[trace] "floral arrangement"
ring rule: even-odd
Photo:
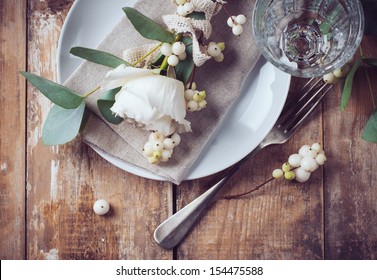
[[[72,140],[83,129],[87,115],[85,99],[100,90],[101,94],[97,101],[98,108],[105,120],[112,124],[118,125],[125,121],[151,132],[143,148],[143,153],[149,162],[153,164],[167,161],[171,158],[174,148],[179,145],[182,133],[191,131],[190,122],[186,120],[186,112],[198,112],[207,106],[205,89],[200,89],[195,82],[195,70],[211,59],[221,63],[224,59],[225,42],[211,42],[210,37],[212,31],[211,18],[223,9],[229,16],[226,24],[230,27],[234,35],[240,36],[247,18],[243,15],[232,16],[225,7],[226,2],[221,0],[172,0],[171,4],[176,6],[176,13],[163,16],[163,21],[167,27],[163,27],[135,9],[130,7],[123,7],[124,13],[139,34],[152,42],[148,44],[125,50],[122,57],[117,57],[110,53],[94,49],[79,47],[72,47],[70,53],[86,60],[112,68],[106,75],[99,86],[87,93],[81,94],[54,82],[28,72],[20,72],[23,76],[51,101],[55,104],[51,109],[44,124],[42,132],[42,142],[47,145],[55,145],[64,144]]]

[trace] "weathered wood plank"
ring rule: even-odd
[[[25,70],[26,58],[26,5],[25,1],[2,0],[0,4],[0,94],[0,180],[0,259],[25,259],[25,229],[24,225],[25,213],[25,137],[24,131],[25,127],[25,83],[23,79],[16,71]]]
[[[179,247],[177,255],[179,259],[323,259],[323,222],[322,215],[323,211],[322,196],[322,171],[318,170],[307,183],[301,184],[292,182],[274,181],[266,185],[251,196],[232,200],[219,200],[208,212]],[[267,180],[273,169],[278,168],[286,161],[290,154],[297,152],[301,145],[322,140],[321,114],[319,109],[308,121],[306,125],[288,142],[281,146],[270,146],[261,151],[247,162],[229,182],[224,194],[235,194],[244,192]],[[192,182],[187,182],[178,188],[178,209],[186,204],[205,190],[204,186],[210,182],[210,177]],[[292,92],[300,87],[300,82],[295,78],[291,88]]]
[[[326,207],[325,218],[325,256],[329,259],[377,259],[377,173],[377,145],[361,140],[361,135],[367,121],[373,110],[373,104],[369,87],[364,69],[359,69],[356,75],[353,90],[349,104],[343,112],[339,112],[340,96],[340,86],[336,95],[332,96],[325,104],[324,128],[325,134],[325,143],[328,148],[330,159],[326,165],[326,171],[324,179],[325,185],[325,203]],[[362,43],[362,48],[366,57],[377,57],[377,39],[365,37]],[[377,68],[367,70],[372,86],[372,94],[376,105],[377,97]]]
[[[29,86],[27,146],[27,232],[27,258],[32,259],[60,258],[64,259],[172,259],[172,252],[163,250],[154,243],[152,235],[157,223],[165,218],[171,213],[171,184],[143,179],[120,170],[106,162],[78,139],[69,144],[57,147],[46,147],[40,142],[42,124],[46,117],[51,104],[35,89]],[[56,49],[61,28],[66,14],[73,1],[47,1],[29,0],[29,70],[50,79],[55,79]],[[92,209],[93,203],[100,198],[108,200],[111,205],[111,212],[105,216],[96,216]]]

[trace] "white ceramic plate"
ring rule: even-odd
[[[208,144],[204,151],[187,176],[187,180],[196,179],[210,175],[225,169],[238,161],[254,149],[263,139],[271,129],[280,114],[287,96],[290,83],[290,75],[284,73],[261,58],[243,85],[241,96],[232,109],[230,113],[213,139]],[[137,1],[133,0],[76,0],[68,14],[62,30],[58,48],[58,59],[57,66],[59,83],[63,83],[82,61],[69,53],[70,48],[74,46],[80,46],[94,48],[98,46],[105,37],[120,20],[124,15],[121,8],[125,6],[131,6]],[[127,164],[100,151],[95,149],[100,155],[113,164],[126,171],[142,177],[159,180],[163,180],[163,178],[137,167]]]

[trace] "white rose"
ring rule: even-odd
[[[130,118],[143,125],[146,130],[158,131],[166,136],[176,132],[186,132],[191,131],[190,121],[185,120],[186,112],[186,103],[184,97],[184,86],[181,81],[164,76],[155,74],[150,70],[131,67],[125,65],[121,65],[107,73],[105,82],[101,88],[105,90],[122,87],[115,97],[115,102],[110,109],[115,114],[123,118]]]

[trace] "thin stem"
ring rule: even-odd
[[[84,98],[86,98],[101,88],[102,87],[98,86],[96,88],[91,91],[87,93],[82,96]]]
[[[238,198],[249,194],[260,189],[261,187],[270,182],[274,180],[276,178],[270,178],[270,179],[259,185],[253,189],[250,190],[246,192],[234,195],[225,196],[224,199],[228,199],[226,200]]]
[[[134,63],[133,62],[132,66],[135,66],[141,62],[150,55],[154,52],[159,48],[161,47],[163,43],[161,41],[160,43],[146,54],[139,59]]]

